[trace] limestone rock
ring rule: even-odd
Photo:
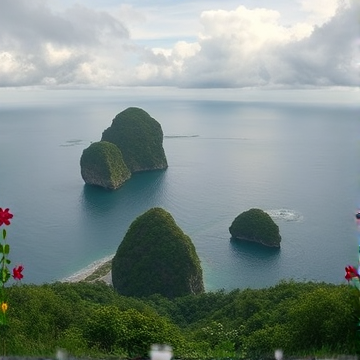
[[[158,293],[169,298],[177,297],[192,294],[204,293],[203,277],[199,259],[191,239],[178,227],[170,213],[161,208],[152,208],[136,219],[131,224],[112,261],[112,280],[114,288],[122,295],[140,297]]]
[[[95,185],[110,189],[118,189],[126,180],[130,178],[131,174],[125,164],[121,153],[117,146],[111,143],[104,141],[92,143],[87,149],[84,150],[80,160],[81,174],[86,184]]]
[[[164,169],[168,167],[167,161],[163,147],[163,132],[160,124],[145,111],[136,107],[130,107],[117,115],[113,120],[111,126],[104,131],[102,135],[102,141],[107,141],[113,143],[118,146],[123,156],[124,161],[131,173],[151,170]]]

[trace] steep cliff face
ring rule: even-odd
[[[267,213],[260,209],[251,209],[242,213],[235,218],[229,229],[230,233],[232,237],[237,239],[250,241],[257,242],[270,247],[280,247],[281,238],[278,227],[272,219]]]
[[[198,294],[204,292],[203,277],[199,259],[192,241],[176,224],[171,214],[160,208],[152,208],[138,218],[131,224],[112,261],[112,280],[114,288],[122,295],[140,297],[158,293],[170,298],[192,294]]]
[[[160,124],[142,109],[134,107],[130,107],[118,114],[112,121],[112,125],[103,132],[101,140],[110,142],[118,146],[123,156],[124,161],[128,168],[132,173],[136,172],[160,169],[164,169],[168,167],[167,161],[163,147],[163,133]]]
[[[92,143],[87,149],[84,150],[80,160],[81,173],[82,177],[86,184],[100,186],[109,189],[118,189],[126,180],[130,178],[131,174],[124,162],[120,151],[116,145],[105,141]]]

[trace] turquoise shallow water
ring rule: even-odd
[[[339,283],[343,281],[344,266],[357,261],[357,235],[353,214],[359,205],[359,108],[350,104],[301,103],[274,101],[220,101],[170,97],[165,99],[143,96],[120,96],[116,92],[72,94],[55,92],[29,96],[0,102],[0,206],[10,208],[14,215],[8,234],[13,262],[25,264],[25,282],[42,283],[64,278],[97,260],[114,253],[132,221],[152,206],[161,206],[171,213],[178,224],[193,240],[202,263],[207,290],[270,286],[282,279],[315,280]],[[169,165],[167,170],[134,175],[122,188],[114,192],[85,186],[80,174],[79,160],[83,150],[92,142],[100,140],[102,131],[110,125],[114,116],[129,106],[140,106],[161,123],[165,135],[164,146]],[[267,249],[251,244],[231,241],[228,228],[238,214],[254,206],[270,212],[280,229],[282,244],[280,250]]]

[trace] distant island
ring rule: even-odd
[[[118,114],[113,120],[111,126],[104,131],[102,135],[101,141],[91,144],[88,148],[84,150],[80,160],[81,173],[82,177],[86,184],[98,186],[113,190],[118,188],[136,172],[166,169],[168,166],[167,161],[163,147],[163,134],[161,125],[146,112],[140,108],[134,107],[130,107]]]
[[[145,111],[140,108],[134,107],[130,107],[118,114],[112,121],[112,125],[103,132],[101,141],[107,141],[116,145],[122,153],[125,162],[131,173],[151,170],[164,169],[168,167],[167,161],[163,147],[163,132],[160,124]]]
[[[269,215],[267,213],[260,209],[253,208],[238,215],[234,220],[229,229],[230,233],[233,238],[243,240],[259,243],[269,247],[280,247],[281,237],[279,232],[279,228]]]

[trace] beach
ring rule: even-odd
[[[90,282],[99,281],[103,281],[110,285],[112,284],[111,277],[111,262],[114,255],[110,255],[92,263],[86,267],[77,272],[70,276],[59,281],[64,282],[73,282],[86,281]]]

